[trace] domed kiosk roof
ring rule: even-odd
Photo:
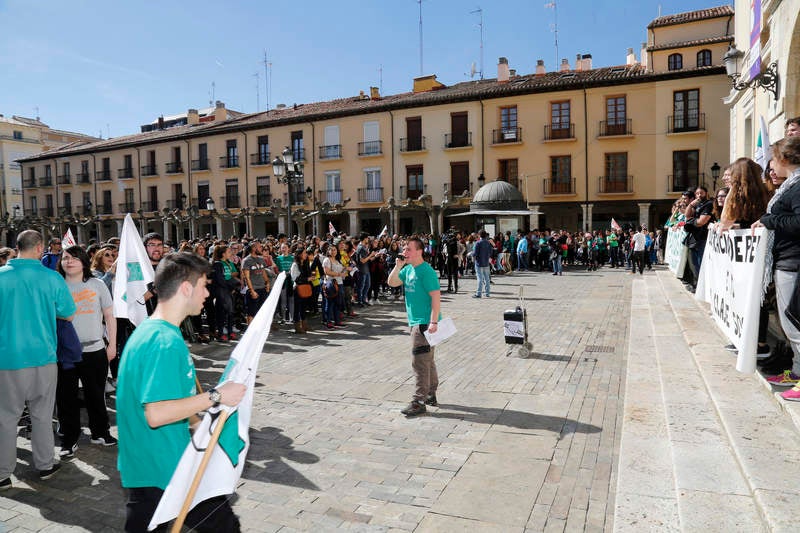
[[[502,211],[506,210],[510,211],[528,209],[522,194],[516,187],[505,181],[497,180],[488,183],[481,187],[476,193],[470,205],[470,211],[475,211],[498,210]]]

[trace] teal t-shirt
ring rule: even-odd
[[[409,326],[429,324],[432,309],[430,292],[434,290],[440,290],[439,280],[436,273],[429,263],[424,262],[415,267],[409,264],[403,267],[398,275],[404,286],[406,307]]]
[[[0,370],[14,370],[42,366],[56,363],[57,336],[56,331],[56,317],[69,318],[76,312],[76,306],[65,280],[60,274],[42,265],[37,259],[12,259],[6,266],[0,267]]]
[[[182,399],[196,394],[195,369],[179,328],[163,320],[148,319],[137,327],[128,340],[122,355],[118,378],[116,399],[119,448],[117,465],[121,475],[122,486],[127,488],[144,487],[166,488],[190,439],[189,420],[185,419],[156,428],[150,428],[145,417],[145,404],[168,400]]]
[[[290,272],[291,266],[294,261],[294,257],[291,255],[278,255],[275,259],[276,264],[277,263],[278,267],[281,272]]]

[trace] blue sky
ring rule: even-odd
[[[38,116],[52,127],[111,137],[138,132],[139,126],[160,116],[208,106],[214,82],[214,98],[232,109],[250,113],[266,107],[264,50],[271,64],[270,105],[310,102],[356,95],[372,86],[382,86],[383,95],[410,91],[413,78],[420,75],[419,32],[419,5],[416,0],[248,0],[223,2],[176,0],[103,1],[73,0],[0,0],[0,114]],[[520,75],[533,72],[537,59],[544,59],[548,70],[555,70],[554,10],[544,6],[550,0],[423,0],[423,70],[447,85],[468,79],[472,62],[480,69],[479,15],[470,12],[482,7],[484,34],[484,76],[495,78],[498,57],[505,56]],[[685,0],[638,0],[625,2],[605,0],[557,0],[559,56],[574,63],[576,54],[592,53],[595,66],[623,64],[627,47],[637,50],[646,38],[646,25],[661,11],[664,15],[726,4],[718,0],[707,3]]]

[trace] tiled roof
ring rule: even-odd
[[[190,138],[218,133],[226,133],[304,123],[334,118],[403,109],[514,96],[576,89],[658,81],[662,79],[676,79],[725,73],[723,67],[706,67],[659,73],[649,72],[639,64],[598,68],[584,71],[551,72],[541,75],[530,74],[512,77],[508,82],[501,83],[494,79],[466,81],[436,90],[416,93],[403,93],[372,99],[367,96],[358,96],[327,101],[295,105],[252,114],[247,114],[220,122],[201,123],[193,126],[185,125],[91,142],[75,143],[48,151],[21,161],[33,161],[58,156],[74,155]]]
[[[693,11],[664,16],[654,19],[647,27],[648,29],[703,20],[734,15],[733,10],[729,5],[721,6]]]
[[[669,42],[647,47],[647,51],[656,51],[677,48],[681,48],[704,45],[705,44],[712,44],[724,42],[732,42],[734,39],[733,35],[728,35],[726,36],[709,37],[707,38],[694,40]]]

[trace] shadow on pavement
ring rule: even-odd
[[[493,425],[501,425],[512,428],[530,430],[542,429],[557,432],[561,437],[574,433],[599,433],[603,428],[594,425],[582,423],[563,417],[538,414],[506,409],[477,407],[452,404],[439,404],[439,409],[434,411],[428,411],[428,416],[435,418],[447,418]]]
[[[246,464],[242,476],[248,479],[319,491],[318,487],[311,481],[287,464],[286,460],[301,464],[314,464],[319,462],[319,457],[311,453],[295,449],[291,438],[283,434],[281,429],[273,427],[264,427],[258,430],[251,428],[250,433],[250,447],[248,451]]]
[[[546,361],[555,361],[566,362],[571,360],[572,356],[561,355],[553,354],[549,354],[537,352],[530,352],[528,356],[515,355],[510,357],[524,359],[534,359]]]

